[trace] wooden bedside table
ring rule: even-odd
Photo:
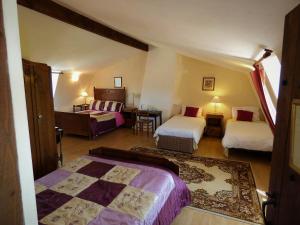
[[[224,116],[221,114],[207,114],[206,117],[206,125],[205,134],[206,136],[215,137],[221,138],[223,135],[223,120]]]
[[[131,128],[135,125],[136,119],[136,111],[139,109],[135,107],[125,107],[124,109],[123,107],[122,113],[125,120],[125,122],[124,127]]]
[[[73,112],[76,112],[77,110],[78,107],[80,112],[81,111],[89,109],[89,104],[80,104],[78,105],[73,105]]]

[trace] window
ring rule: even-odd
[[[275,94],[277,100],[278,98],[279,90],[280,74],[281,66],[280,62],[278,58],[275,54],[272,54],[271,56],[267,58],[262,61],[262,65],[264,69],[268,79],[271,85],[273,93]]]
[[[275,54],[272,54],[272,55],[265,59],[261,62],[263,68],[265,72],[265,78],[263,81],[263,89],[268,107],[270,111],[271,116],[274,123],[275,125],[276,117],[276,110],[279,91],[280,76],[281,66],[280,62],[278,58]]]
[[[55,93],[59,77],[59,76],[61,73],[61,71],[52,71],[52,87],[53,95],[54,97]]]

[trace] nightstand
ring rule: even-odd
[[[223,135],[223,120],[224,116],[221,114],[207,114],[206,117],[206,125],[205,134],[206,136],[215,137],[221,138]]]
[[[80,112],[81,111],[89,109],[89,104],[81,104],[77,105],[73,105],[73,112],[79,111],[77,110],[78,108]]]
[[[124,108],[123,108],[122,112],[125,122],[124,127],[132,128],[135,124],[136,120],[136,113],[138,109],[135,107],[126,107]]]

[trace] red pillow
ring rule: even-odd
[[[252,122],[253,120],[253,112],[249,111],[241,110],[237,110],[237,120],[240,121],[248,121]]]
[[[184,116],[193,117],[197,117],[197,115],[199,108],[193,107],[186,107],[185,111]]]

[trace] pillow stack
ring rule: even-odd
[[[112,101],[107,101],[95,100],[91,102],[89,108],[91,110],[104,111],[117,112],[121,112],[124,106],[124,104],[120,102]]]

